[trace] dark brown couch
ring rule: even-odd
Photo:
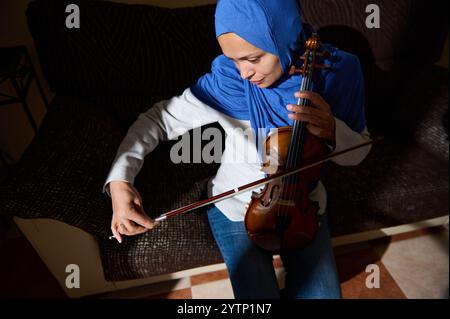
[[[105,278],[108,282],[148,277],[221,262],[221,257],[210,233],[204,212],[200,210],[164,222],[157,230],[128,239],[121,246],[110,240],[111,199],[102,192],[102,186],[118,147],[128,128],[138,115],[160,100],[180,93],[210,68],[210,63],[219,52],[214,35],[214,5],[172,10],[150,6],[121,4],[99,1],[55,1],[35,0],[30,2],[27,12],[28,24],[37,49],[46,80],[56,95],[38,133],[15,168],[14,173],[0,188],[1,213],[28,219],[47,218],[58,220],[81,229],[95,236],[99,245]],[[448,30],[448,5],[444,2],[430,4],[422,1],[404,0],[353,1],[349,0],[320,1],[302,0],[301,4],[305,21],[318,30],[322,39],[359,56],[366,76],[367,100],[366,112],[370,131],[375,135],[385,135],[385,142],[375,147],[365,161],[357,167],[340,167],[330,164],[325,168],[324,181],[329,193],[329,202],[333,237],[411,223],[448,215],[448,71],[434,65],[439,58]],[[153,216],[204,197],[207,180],[215,173],[218,165],[196,164],[173,165],[168,156],[171,143],[162,143],[147,159],[135,184],[143,196],[146,211]],[[81,29],[64,28],[65,6],[69,3],[78,3],[82,11]],[[367,14],[365,8],[368,3],[377,3],[381,10],[381,29],[366,29],[364,22]]]

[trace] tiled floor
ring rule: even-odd
[[[369,242],[335,248],[336,260],[341,282],[343,297],[347,299],[366,298],[385,298],[389,299],[418,298],[448,298],[449,280],[449,235],[448,228],[439,227],[431,229],[413,232]],[[13,226],[6,232],[0,233],[0,257],[3,262],[0,265],[0,297],[21,298],[66,298],[64,293],[28,242]],[[108,297],[156,299],[189,299],[208,298],[233,299],[233,293],[226,269],[189,277],[175,283],[160,283],[109,295]],[[376,265],[379,270],[379,288],[367,289],[366,282],[371,273],[366,271],[367,265]],[[280,286],[284,286],[284,270],[280,260],[276,259],[274,263]],[[168,291],[168,287],[177,287],[172,291]]]
[[[432,235],[425,235],[411,238],[399,236],[391,243],[380,243],[374,246],[375,252],[381,257],[381,261],[389,271],[400,288],[408,298],[449,298],[449,231],[437,232]]]

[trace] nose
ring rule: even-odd
[[[250,66],[246,66],[241,64],[240,69],[240,74],[242,78],[247,80],[251,78],[255,73],[255,71]]]

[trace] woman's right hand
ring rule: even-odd
[[[153,228],[159,224],[144,213],[142,199],[136,188],[130,183],[122,181],[111,181],[109,185],[112,201],[113,215],[111,225],[111,229],[113,234],[120,244],[122,241],[122,235],[131,236],[141,234]]]

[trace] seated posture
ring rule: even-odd
[[[328,45],[329,54],[324,61],[330,68],[317,70],[313,78],[313,91],[300,91],[303,74],[289,72],[305,51],[305,42],[312,35],[302,23],[298,0],[247,0],[220,0],[217,5],[215,19],[216,35],[223,53],[213,61],[211,72],[202,76],[192,87],[188,88],[179,96],[159,102],[137,118],[121,144],[104,187],[112,199],[113,213],[111,229],[118,241],[122,242],[124,236],[132,236],[148,231],[158,224],[144,212],[139,192],[132,184],[142,166],[146,155],[153,151],[160,141],[172,140],[196,126],[219,122],[226,132],[225,148],[218,171],[208,184],[209,195],[215,195],[262,178],[268,173],[262,169],[258,132],[269,134],[273,129],[292,125],[294,121],[306,122],[308,132],[323,141],[329,150],[338,151],[369,140],[364,111],[364,82],[358,58]],[[251,192],[242,193],[210,206],[207,213],[210,227],[227,267],[235,298],[341,298],[340,285],[331,244],[327,220],[326,191],[320,180],[308,195],[310,199],[318,203],[319,229],[314,239],[305,247],[279,253],[286,271],[284,290],[280,291],[272,262],[273,253],[257,246],[249,237],[244,224],[246,205],[251,200]],[[371,150],[368,146],[331,159],[339,165],[350,166],[358,165]],[[296,103],[299,98],[310,100],[310,106],[300,106]]]

